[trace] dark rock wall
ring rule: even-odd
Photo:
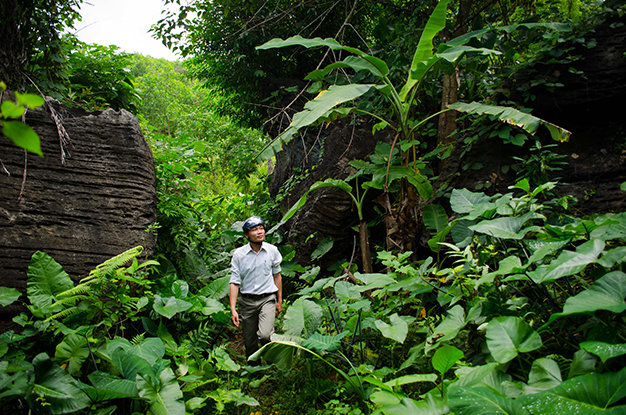
[[[344,179],[356,171],[347,163],[356,159],[365,159],[373,152],[378,141],[384,139],[381,135],[374,137],[371,133],[371,127],[366,125],[356,126],[350,125],[347,120],[342,120],[317,134],[310,134],[305,137],[306,142],[296,138],[277,156],[277,162],[270,186],[272,197],[276,195],[284,184],[299,174],[306,173],[301,181],[295,180],[292,190],[281,202],[284,211],[290,208],[309,188],[313,183],[330,178]],[[296,246],[296,260],[304,263],[310,261],[310,254],[316,247],[318,242],[326,236],[332,236],[335,241],[335,250],[326,256],[333,258],[349,256],[352,250],[354,236],[359,236],[351,227],[358,224],[357,212],[349,195],[341,190],[330,187],[313,191],[307,197],[307,203],[284,227],[287,232],[287,242]],[[306,241],[309,236],[316,232],[319,236]],[[345,249],[340,252],[337,247]]]
[[[52,103],[72,141],[66,148],[69,153],[64,166],[61,162],[59,139],[56,126],[47,109],[41,108],[28,111],[26,121],[40,136],[44,158],[29,152],[27,158],[25,187],[21,193],[25,157],[24,151],[16,147],[5,137],[0,137],[0,158],[5,168],[0,168],[0,285],[25,289],[27,267],[32,254],[38,250],[48,253],[73,277],[83,276],[103,261],[137,245],[144,245],[147,256],[153,251],[157,237],[145,230],[156,221],[156,197],[154,164],[151,152],[142,134],[136,117],[126,111],[86,112]]]

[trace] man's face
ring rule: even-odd
[[[264,227],[263,225],[259,225],[255,227],[251,229],[250,229],[246,235],[249,241],[253,243],[260,243],[264,241],[265,237],[265,232]]]

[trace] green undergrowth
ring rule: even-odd
[[[278,320],[274,340],[256,353],[263,365],[247,366],[227,309],[228,275],[216,276],[198,289],[155,260],[144,261],[140,246],[101,264],[75,283],[49,255],[38,251],[30,261],[26,296],[6,287],[0,291],[1,305],[22,304],[26,310],[14,318],[15,328],[0,335],[0,401],[4,408],[55,413],[91,412],[214,413],[382,413],[537,413],[566,411],[574,413],[623,413],[626,344],[624,326],[626,213],[611,213],[578,218],[563,210],[558,198],[550,195],[553,182],[534,188],[521,180],[506,194],[489,195],[455,188],[448,202],[455,215],[432,237],[433,255],[420,260],[412,253],[375,252],[377,268],[386,272],[364,273],[326,270],[312,264],[303,268],[301,290],[286,294],[285,312]],[[316,255],[318,259],[329,250],[323,247]]]

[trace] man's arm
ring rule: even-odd
[[[280,272],[276,274],[273,274],[274,282],[274,283],[278,289],[277,293],[276,310],[276,317],[282,310],[282,277]]]
[[[232,283],[230,285],[230,289],[229,293],[231,313],[232,315],[231,320],[236,327],[239,327],[239,318],[238,314],[236,310],[237,299],[239,290],[239,285]]]

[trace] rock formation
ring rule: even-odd
[[[0,285],[25,289],[27,266],[33,253],[38,250],[48,253],[74,278],[82,276],[107,259],[137,245],[144,245],[147,256],[153,251],[157,236],[145,231],[156,221],[156,202],[155,173],[152,155],[140,129],[137,118],[125,110],[117,111],[111,110],[91,112],[68,108],[52,100],[43,107],[27,111],[26,121],[40,136],[44,158],[15,147],[6,137],[0,137],[0,240]],[[53,120],[48,104],[59,117],[72,142],[63,146],[67,154],[63,164],[57,123]]]

